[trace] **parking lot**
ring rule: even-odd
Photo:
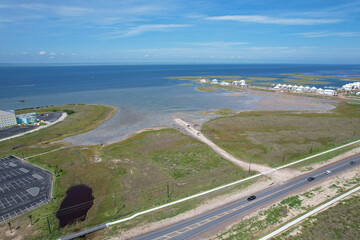
[[[52,180],[53,174],[35,166],[12,156],[0,159],[0,222],[8,220],[18,215],[22,214],[47,202],[51,200],[51,194]]]
[[[5,138],[16,135],[22,133],[32,130],[36,128],[36,126],[32,125],[26,125],[24,126],[14,126],[0,129],[0,139]],[[52,113],[46,113],[36,114],[37,118],[40,120],[42,120],[48,123],[52,123],[56,121],[62,116],[62,112],[54,112]]]

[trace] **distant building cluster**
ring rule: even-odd
[[[360,82],[352,82],[354,83],[349,83],[342,86],[342,89],[347,92],[356,92],[355,94],[359,96],[360,94]]]
[[[201,79],[200,82],[201,83],[209,83],[213,85],[230,86],[230,85],[235,86],[245,87],[246,85],[246,84],[245,80],[234,81],[230,83],[231,82],[221,81],[220,82],[216,79],[209,80],[205,79]]]
[[[15,115],[14,111],[8,111],[10,112],[0,110],[0,128],[2,128],[12,126],[19,124],[37,124],[38,120],[36,114],[37,113],[29,113],[25,114]]]
[[[273,89],[278,90],[290,90],[297,93],[310,92],[316,93],[324,95],[329,95],[333,96],[338,94],[337,93],[335,90],[331,89],[325,89],[313,87],[305,86],[290,85],[282,84],[276,84],[273,88]]]

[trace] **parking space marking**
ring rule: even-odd
[[[11,205],[9,201],[8,201],[6,197],[4,199],[6,200],[9,205],[10,207]]]
[[[0,203],[5,210],[5,207],[0,199]]]
[[[17,202],[11,194],[10,196],[17,205]]]

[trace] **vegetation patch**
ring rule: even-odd
[[[205,86],[201,87],[196,87],[196,90],[203,92],[216,92],[217,90],[215,87],[211,86]]]
[[[293,228],[277,237],[275,239],[300,239],[304,240],[321,239],[360,239],[360,220],[359,222],[360,210],[359,205],[360,199],[360,195],[357,194],[348,199],[342,201],[335,206],[330,208],[325,211],[321,212],[315,216],[312,216],[307,219],[299,226]],[[295,232],[294,229],[300,229]]]
[[[229,115],[233,114],[233,113],[232,109],[228,108],[223,108],[225,109],[219,109],[214,111],[215,114],[222,115]]]
[[[230,153],[242,160],[256,162],[273,166],[279,166],[334,147],[354,140],[360,138],[360,105],[341,102],[336,108],[330,111],[321,113],[306,111],[307,112],[289,111],[259,111],[243,112],[233,116],[219,118],[210,121],[204,124],[202,130],[204,134],[218,145]],[[311,161],[323,161],[321,156],[303,164],[307,165]],[[329,159],[327,155],[325,159]]]

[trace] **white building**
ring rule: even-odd
[[[302,88],[298,88],[294,91],[297,93],[302,93],[303,92]]]
[[[318,88],[316,91],[317,93],[322,94],[323,94],[323,89],[322,88]]]
[[[0,128],[2,128],[15,125],[17,124],[16,118],[14,112],[10,112],[2,111],[0,109]]]
[[[323,91],[324,96],[325,95],[329,95],[333,96],[336,95],[336,91],[331,89],[326,89],[324,90]]]
[[[246,85],[246,84],[245,80],[240,80],[239,84],[241,87],[245,87]]]
[[[284,84],[280,86],[282,87],[280,88],[286,89],[288,87],[286,86],[288,85]]]
[[[206,83],[209,82],[205,79],[202,79],[201,78],[200,83]]]
[[[356,89],[360,89],[360,82],[352,82],[354,83],[349,83],[342,86],[342,90],[343,89],[346,91],[350,91]]]
[[[233,80],[232,85],[236,85],[234,86],[239,85],[239,81],[234,81]]]
[[[217,79],[213,79],[211,82],[211,84],[218,84],[218,80]]]
[[[309,86],[305,86],[303,89],[303,91],[307,92],[310,91],[310,87]]]
[[[219,84],[222,86],[229,86],[231,84],[228,82],[223,81]]]
[[[310,89],[311,92],[316,92],[317,90],[317,88],[315,87],[313,87],[311,88]]]

